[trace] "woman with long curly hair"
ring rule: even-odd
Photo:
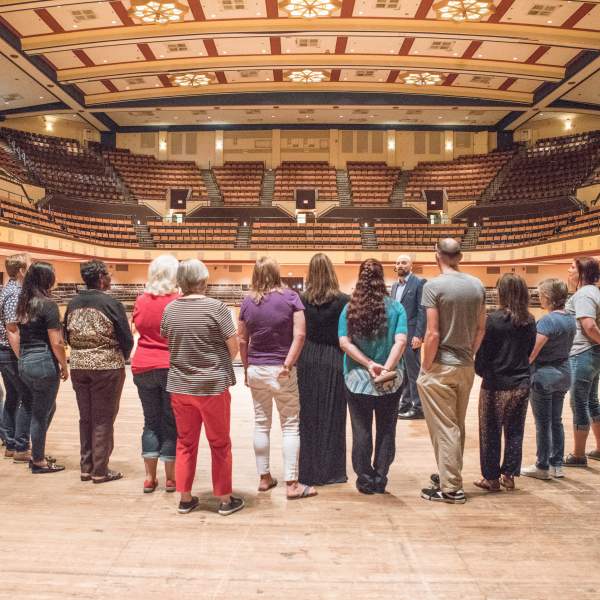
[[[385,493],[388,472],[395,455],[395,434],[399,401],[402,385],[402,356],[406,345],[407,331],[407,317],[402,304],[388,296],[382,263],[374,259],[367,259],[360,266],[358,280],[350,300],[340,315],[338,332],[341,348],[344,353],[344,375],[353,434],[352,464],[357,477],[356,486],[359,492],[366,494]],[[375,453],[373,458],[372,420],[374,414],[376,426]]]

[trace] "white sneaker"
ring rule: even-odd
[[[550,475],[555,478],[563,478],[565,475],[562,466],[554,466],[550,465]]]
[[[549,470],[538,469],[536,465],[530,465],[532,466],[525,467],[521,469],[521,475],[523,476],[530,477],[542,480],[547,480],[552,479],[550,475]]]

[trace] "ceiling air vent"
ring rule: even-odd
[[[245,114],[248,115],[259,115],[261,114],[261,110],[257,109],[247,109],[249,110],[245,110]]]
[[[10,102],[23,99],[23,96],[17,93],[11,93],[13,94],[9,94],[0,96],[1,99],[6,102]]]
[[[135,77],[127,79],[126,80],[127,84],[130,85],[140,85],[145,83],[145,79],[140,77]]]
[[[373,77],[375,74],[375,70],[357,70],[355,73],[357,78],[358,77]]]
[[[300,48],[319,48],[322,42],[317,38],[295,38],[295,45]]]
[[[227,11],[232,10],[243,10],[246,8],[244,0],[222,0],[222,6],[223,10]]]
[[[527,14],[533,16],[542,16],[544,17],[549,16],[559,7],[556,5],[534,4]]]
[[[183,52],[187,52],[188,48],[186,44],[184,43],[170,43],[168,44],[167,45],[167,49],[169,53]]]
[[[297,112],[301,115],[311,115],[315,113],[314,109],[302,109]]]
[[[400,9],[400,0],[376,0],[375,5],[375,9],[392,9],[396,10]]]
[[[96,20],[98,18],[96,14],[93,10],[87,9],[82,9],[78,10],[74,10],[70,12],[73,18],[74,22],[79,23]]]
[[[422,114],[422,110],[415,109],[411,109],[406,111],[406,115],[418,115]]]
[[[241,78],[254,78],[258,76],[258,71],[256,70],[243,70],[239,72]]]
[[[197,116],[207,115],[209,111],[205,110],[195,110],[191,112],[192,115]]]
[[[436,40],[431,43],[430,50],[445,51],[451,51],[455,45],[455,41]]]
[[[356,109],[352,110],[352,112],[353,115],[367,115],[369,114],[369,110],[361,109]]]
[[[476,83],[484,85],[488,85],[492,82],[492,77],[485,76],[481,76],[477,75],[472,77],[471,80],[472,83]]]

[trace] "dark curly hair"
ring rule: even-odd
[[[23,282],[17,305],[16,312],[17,319],[19,323],[25,323],[36,320],[39,316],[45,301],[51,297],[51,290],[55,282],[55,274],[54,267],[49,263],[43,261],[39,261],[31,265],[27,271]]]
[[[350,337],[360,337],[370,339],[381,337],[386,333],[387,325],[385,298],[388,294],[384,278],[383,265],[377,259],[367,259],[360,264],[358,279],[350,300],[347,313],[348,333]]]
[[[109,271],[107,265],[102,261],[97,259],[93,259],[80,264],[80,273],[83,281],[88,289],[101,289],[102,278],[108,275]]]

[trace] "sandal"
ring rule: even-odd
[[[310,486],[304,485],[301,494],[289,495],[287,497],[288,500],[294,500],[307,498],[316,496],[318,494],[316,490]]]
[[[158,479],[153,480],[155,481],[146,480],[144,481],[143,486],[143,493],[151,493],[155,491],[158,486]]]
[[[596,449],[587,453],[586,456],[591,459],[600,461],[600,450]]]
[[[501,488],[499,480],[488,480],[485,478],[479,479],[481,480],[474,481],[474,485],[479,488],[485,490],[489,492],[500,492]]]
[[[115,471],[108,470],[106,476],[98,478],[93,478],[93,483],[96,484],[119,480],[119,479],[123,478],[123,473]]]
[[[587,456],[579,457],[571,453],[565,458],[563,465],[565,467],[577,467],[582,468],[587,467]]]
[[[263,493],[266,492],[275,487],[278,485],[278,480],[274,478],[272,478],[271,483],[265,488],[261,488],[259,484],[259,486],[258,491]]]
[[[59,465],[55,463],[48,463],[44,466],[40,466],[33,463],[31,469],[32,474],[40,474],[53,473],[65,470],[65,465]]]
[[[82,482],[86,482],[91,480],[92,478],[91,474],[89,473],[81,473],[80,475],[80,479]]]
[[[515,489],[515,485],[514,478],[511,476],[507,476],[509,475],[502,474],[500,480],[500,485],[503,487],[508,491],[514,491]]]

